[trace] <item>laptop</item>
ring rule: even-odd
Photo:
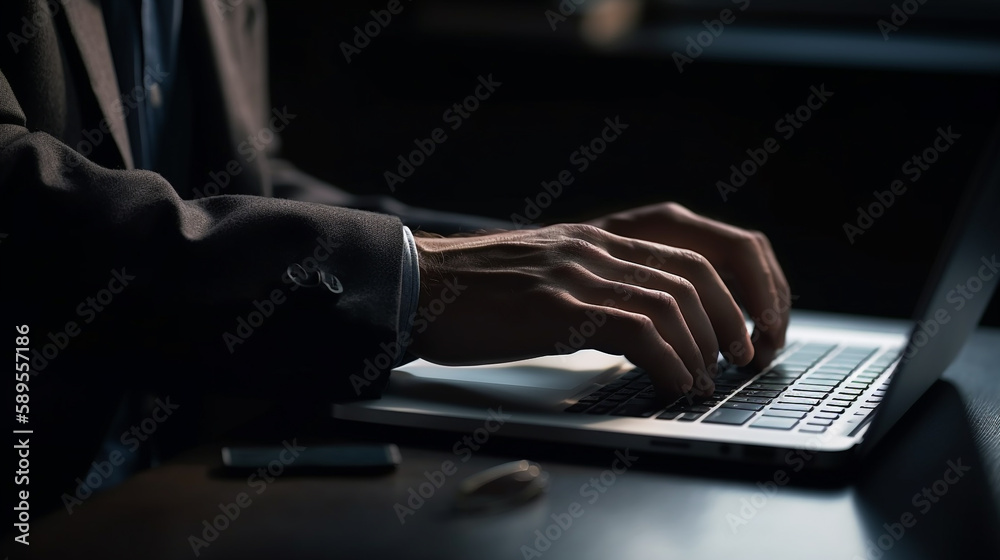
[[[649,376],[620,357],[590,350],[523,361],[472,367],[449,367],[418,360],[394,370],[382,399],[333,404],[335,418],[380,424],[462,432],[479,441],[494,432],[506,438],[522,438],[775,465],[787,460],[789,452],[808,451],[810,469],[840,469],[869,452],[947,368],[978,324],[1000,279],[1000,126],[991,137],[959,205],[910,322],[894,322],[869,317],[817,315],[793,311],[786,346],[768,366],[758,371],[720,364],[714,395],[700,399],[683,397],[669,404],[655,399]]]

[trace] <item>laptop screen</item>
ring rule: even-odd
[[[865,438],[863,449],[868,449],[887,432],[952,363],[979,322],[1000,280],[1000,158],[1000,124],[988,141],[944,240],[916,311],[909,341],[904,349],[901,363]]]

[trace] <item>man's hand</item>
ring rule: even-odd
[[[739,365],[746,365],[753,357],[753,346],[740,309],[709,259],[694,251],[640,239],[623,237],[588,224],[562,224],[531,230],[505,232],[474,237],[416,238],[420,259],[421,288],[420,307],[426,311],[413,323],[411,353],[435,363],[454,365],[499,362],[553,354],[571,345],[571,331],[588,322],[594,326],[581,347],[622,355],[649,373],[659,395],[676,397],[696,387],[699,394],[711,394],[715,387],[711,380],[720,347]],[[729,246],[717,248],[720,254],[745,250],[744,242],[735,236]],[[763,274],[761,270],[729,267],[737,273]]]
[[[589,223],[618,235],[689,249],[706,257],[745,307],[756,324],[752,337],[755,347],[754,366],[763,367],[773,359],[776,351],[784,346],[791,302],[789,286],[767,237],[759,232],[743,230],[696,214],[676,203],[663,203],[626,211],[593,220]]]

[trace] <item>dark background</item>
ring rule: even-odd
[[[309,172],[351,191],[391,195],[383,174],[436,127],[444,127],[449,137],[393,194],[406,203],[508,219],[563,169],[571,168],[569,154],[600,133],[605,117],[619,116],[630,128],[585,171],[536,220],[543,223],[576,220],[651,202],[675,200],[700,213],[769,234],[801,308],[897,317],[909,317],[962,191],[1000,109],[998,10],[989,2],[928,2],[885,42],[875,22],[892,14],[890,2],[781,2],[753,0],[743,13],[733,1],[646,2],[634,31],[608,46],[594,45],[581,34],[581,17],[590,1],[552,31],[544,10],[558,10],[558,2],[402,2],[404,9],[348,63],[341,50],[387,1],[270,1],[272,103],[299,115],[283,133],[285,155]],[[866,206],[895,179],[904,179],[909,189],[852,246],[843,230],[844,222],[855,223],[858,205]],[[733,8],[737,19],[680,74],[670,56],[725,7]],[[725,203],[715,185],[771,135],[782,147]],[[774,122],[806,101],[810,87],[823,85],[835,95],[788,141],[774,131]],[[503,85],[454,132],[442,120],[443,110],[474,92],[478,76],[491,75]],[[899,169],[906,160],[930,146],[942,126],[963,136],[914,184]],[[955,45],[986,53],[985,57],[946,56]],[[995,298],[984,322],[1000,326],[1000,306]],[[813,53],[789,36],[820,38]]]

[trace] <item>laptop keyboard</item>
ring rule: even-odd
[[[715,393],[707,398],[683,397],[665,407],[656,400],[652,382],[644,371],[635,369],[590,393],[567,408],[566,412],[599,415],[612,415],[654,419],[662,421],[695,422],[736,426],[747,425],[754,428],[819,433],[841,426],[849,430],[866,419],[882,400],[890,378],[879,379],[897,358],[900,351],[867,346],[810,343],[790,344],[763,373],[722,363],[715,381]]]

